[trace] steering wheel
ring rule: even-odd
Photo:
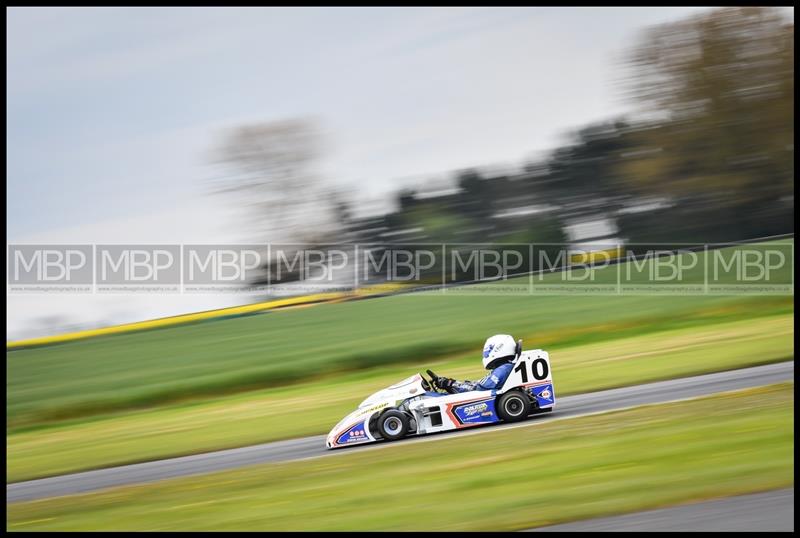
[[[438,390],[442,390],[449,393],[450,392],[446,390],[439,386],[437,382],[435,381],[440,377],[430,370],[426,370],[427,374],[431,377],[431,382],[434,387]]]
[[[431,391],[431,386],[424,376],[419,376],[422,378],[421,383],[421,384],[423,388],[426,392]]]
[[[433,372],[429,369],[425,372],[430,376],[431,380],[431,384],[436,388],[439,388],[436,384],[436,379],[438,376]]]

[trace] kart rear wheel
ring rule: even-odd
[[[407,414],[397,410],[390,410],[385,412],[379,417],[377,425],[380,433],[383,438],[389,440],[396,440],[402,438],[409,432],[410,426],[410,418]]]
[[[521,391],[514,390],[501,395],[498,399],[496,405],[497,415],[505,422],[515,422],[527,418],[531,411],[531,403],[529,398]]]

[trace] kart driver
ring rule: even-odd
[[[512,371],[512,363],[520,351],[512,335],[500,335],[493,336],[486,340],[483,350],[483,367],[491,372],[480,381],[457,381],[453,379],[444,377],[437,377],[436,384],[441,388],[449,392],[465,392],[479,390],[492,390],[502,386]]]

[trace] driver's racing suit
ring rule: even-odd
[[[502,386],[508,377],[512,370],[513,366],[513,362],[507,362],[492,370],[486,377],[479,381],[453,381],[450,385],[455,392],[465,392],[479,390],[490,390],[498,388]]]

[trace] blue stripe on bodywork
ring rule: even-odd
[[[366,441],[370,440],[366,433],[365,423],[363,421],[353,426],[339,436],[336,442],[338,444],[347,444]]]
[[[552,384],[547,384],[534,387],[530,389],[531,392],[536,399],[539,407],[549,407],[555,403],[555,398]]]
[[[488,399],[479,401],[461,404],[454,407],[453,412],[461,424],[478,424],[491,423],[499,421],[495,409],[494,399]]]

